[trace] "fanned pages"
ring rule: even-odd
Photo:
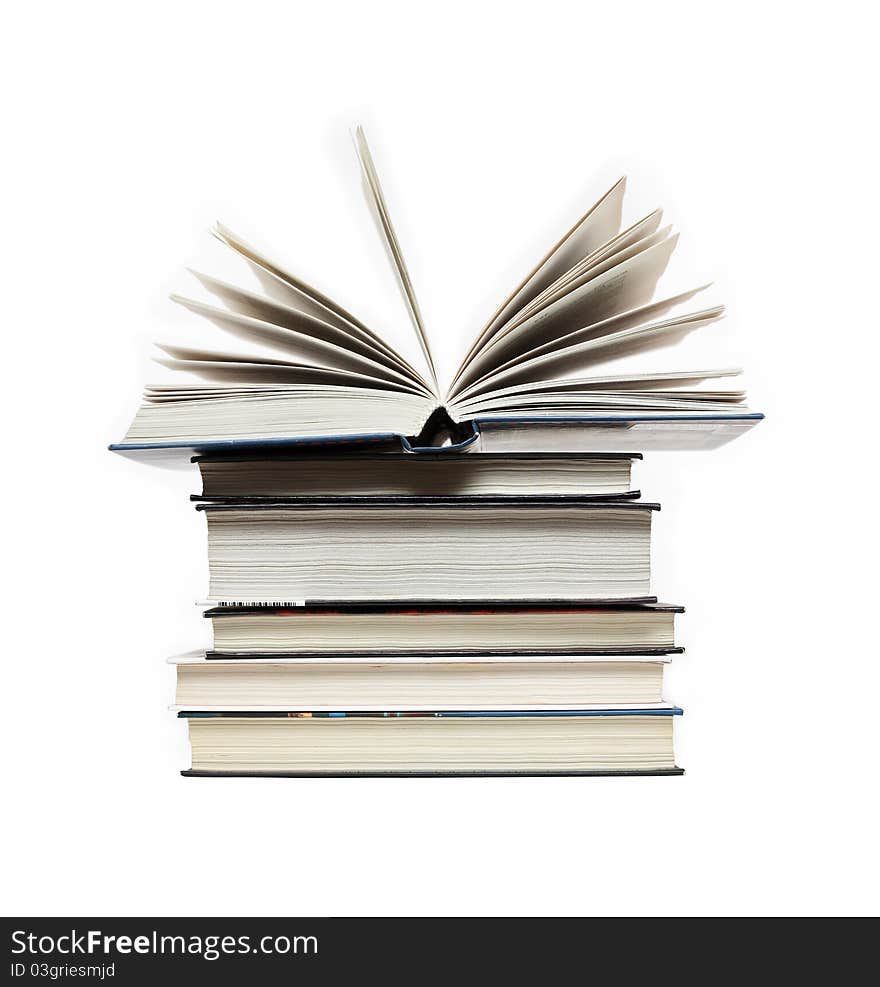
[[[612,332],[533,356],[503,371],[497,372],[483,382],[465,390],[456,400],[488,387],[546,378],[557,367],[573,372],[612,358],[618,358],[635,350],[644,351],[648,348],[667,345],[684,337],[687,333],[716,321],[723,315],[723,307],[719,307],[660,322],[641,325]]]
[[[174,295],[172,299],[192,311],[209,319],[219,327],[242,339],[262,344],[319,365],[341,369],[357,369],[385,379],[397,381],[403,386],[411,386],[411,379],[371,359],[342,348],[319,337],[262,320],[239,314],[200,302]]]
[[[362,128],[358,127],[355,136],[357,149],[367,185],[374,205],[408,304],[421,347],[429,368],[435,391],[439,395],[439,388],[435,366],[423,320],[412,282],[391,220],[369,148]]]
[[[409,387],[357,372],[242,354],[235,355],[164,344],[156,344],[169,354],[170,359],[157,358],[156,362],[173,369],[190,371],[207,380],[224,380],[263,384],[323,383],[376,388],[422,394],[421,390],[414,385]]]
[[[649,300],[674,248],[675,237],[655,244],[633,257],[629,256],[619,264],[582,283],[521,323],[499,334],[481,350],[458,380],[457,391],[481,373],[491,368],[503,353],[510,353],[512,347],[529,348],[570,331],[609,317],[627,308],[642,304]]]
[[[577,260],[589,254],[614,235],[620,225],[626,180],[623,176],[559,241],[515,290],[493,316],[475,341],[467,355],[458,373],[489,338],[538,293],[562,274],[570,269]]]
[[[238,314],[251,317],[320,338],[341,348],[351,350],[373,361],[378,362],[417,382],[421,382],[421,378],[402,358],[390,355],[381,347],[350,332],[284,304],[226,283],[196,271],[191,271],[207,291],[220,298],[229,309]]]
[[[363,336],[379,348],[400,359],[390,346],[355,317],[327,296],[295,276],[245,242],[222,224],[217,223],[212,233],[219,240],[247,260],[267,296],[290,306],[301,310],[356,336]]]
[[[553,338],[548,342],[526,350],[517,350],[512,357],[485,376],[490,376],[511,366],[555,350],[619,331],[637,326],[665,313],[693,297],[708,285],[666,299],[623,312],[564,335]]]
[[[235,253],[258,284],[250,289],[193,271],[200,287],[224,307],[174,294],[171,298],[247,344],[244,352],[228,352],[213,346],[164,344],[157,364],[188,376],[184,382],[151,384],[120,449],[180,446],[200,447],[220,441],[370,440],[398,436],[418,437],[418,447],[459,440],[468,428],[471,442],[482,433],[483,449],[564,450],[632,448],[638,434],[601,430],[602,423],[660,423],[658,447],[681,447],[674,435],[676,428],[697,437],[691,446],[717,444],[738,434],[762,417],[744,408],[744,390],[718,383],[741,372],[736,369],[679,369],[646,365],[656,350],[668,348],[722,319],[723,305],[705,305],[695,312],[682,310],[704,286],[653,300],[656,288],[668,265],[678,239],[657,209],[621,229],[626,181],[622,177],[568,230],[504,300],[474,340],[451,381],[441,388],[422,314],[363,129],[356,128],[355,142],[369,203],[377,219],[424,356],[427,373],[420,371],[348,310],[218,223],[214,235]],[[590,439],[573,440],[574,425],[588,430]]]

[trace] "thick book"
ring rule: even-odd
[[[415,505],[405,498],[379,505],[361,501],[307,504],[197,504],[207,517],[210,598],[229,602],[304,600],[481,600],[489,589],[495,598],[510,600],[589,600],[638,598],[650,593],[650,519],[660,505],[629,501],[605,503],[537,502],[532,497],[496,505],[489,498]]]
[[[255,292],[193,271],[205,298],[172,298],[247,345],[242,351],[161,343],[163,366],[188,375],[184,382],[151,384],[123,442],[110,448],[153,460],[182,453],[221,451],[223,443],[296,442],[405,443],[410,450],[441,445],[475,446],[479,452],[709,447],[731,439],[762,418],[744,407],[744,390],[724,382],[740,373],[739,368],[645,368],[641,359],[717,322],[725,312],[721,304],[682,311],[703,287],[657,299],[653,296],[678,240],[657,209],[621,229],[625,179],[618,180],[549,250],[477,333],[450,381],[439,380],[427,328],[366,140],[358,130],[357,147],[369,202],[391,258],[422,353],[424,368],[418,369],[354,314],[222,225],[213,232],[256,277],[260,290]]]
[[[413,497],[514,497],[526,495],[608,498],[637,498],[640,492],[632,488],[631,466],[634,459],[642,457],[635,453],[574,454],[563,456],[548,454],[497,454],[450,456],[442,453],[414,456],[403,453],[369,454],[355,452],[347,455],[308,454],[267,457],[224,456],[195,458],[202,478],[202,499],[217,501],[232,500],[271,501],[279,498],[408,496]]]
[[[247,607],[220,606],[206,610],[204,616],[212,621],[213,645],[206,658],[311,657],[356,655],[374,657],[405,655],[428,656],[500,656],[561,653],[589,656],[643,655],[658,656],[680,653],[683,649],[675,646],[674,615],[685,612],[683,607],[656,603],[587,605],[576,601],[563,601],[554,606],[481,600],[477,602],[454,601],[426,603],[348,604],[286,607],[257,606]]]
[[[654,704],[662,701],[663,666],[671,659],[645,655],[588,657],[567,654],[506,656],[417,656],[404,654],[379,658],[361,654],[327,655],[311,658],[285,658],[266,656],[256,659],[216,658],[208,661],[204,652],[194,652],[168,660],[177,667],[176,706],[192,710],[230,710],[238,707],[291,710],[372,710],[378,708],[468,708],[503,709],[513,706],[536,707],[632,704]]]
[[[676,707],[659,705],[652,707],[481,710],[307,711],[182,711],[178,714],[188,721],[193,766],[182,774],[193,776],[367,776],[522,775],[674,775],[684,773],[675,765],[673,749],[673,718],[682,712]]]

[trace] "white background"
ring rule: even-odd
[[[549,914],[876,913],[878,711],[876,485],[878,198],[876,26],[864,3],[754,5],[536,3],[372,3],[23,4],[7,16],[0,69],[6,101],[2,168],[4,499],[2,908],[18,914]],[[670,669],[667,696],[687,709],[676,728],[681,780],[191,781],[177,775],[189,763],[184,728],[167,710],[174,682],[164,657],[204,643],[206,630],[192,602],[206,592],[204,523],[187,502],[197,477],[141,467],[104,451],[122,436],[149,375],[150,340],[176,338],[194,319],[167,302],[167,291],[188,287],[185,264],[218,268],[206,228],[217,218],[261,243],[413,353],[406,316],[364,203],[348,128],[365,123],[428,322],[446,368],[529,265],[620,172],[630,175],[629,220],[661,203],[684,237],[672,268],[681,284],[713,280],[731,315],[715,333],[719,351],[747,364],[751,404],[769,417],[753,434],[714,454],[651,454],[637,473],[644,495],[664,503],[655,527],[655,592],[689,608],[678,629],[688,652]]]

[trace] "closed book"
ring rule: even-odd
[[[494,656],[490,655],[450,656],[399,655],[379,657],[355,654],[301,658],[263,657],[247,659],[225,658],[206,659],[205,654],[196,652],[174,658],[177,676],[176,704],[182,708],[226,710],[241,707],[300,710],[323,709],[371,710],[377,708],[507,708],[513,706],[570,706],[660,703],[665,657],[642,655],[613,656],[541,655]]]
[[[633,599],[650,594],[650,539],[652,514],[660,505],[635,502],[536,503],[529,499],[499,505],[484,498],[467,503],[437,501],[427,504],[389,500],[380,506],[360,502],[304,505],[197,504],[207,517],[210,579],[209,597],[231,601],[483,599],[489,590],[498,600]]]
[[[482,710],[304,711],[278,711],[180,712],[188,722],[192,759],[189,775],[326,776],[520,775],[681,774],[673,759],[673,717],[682,711],[675,707],[658,705],[653,707]]]
[[[369,656],[398,655],[543,654],[608,655],[647,654],[660,656],[682,651],[675,646],[674,618],[684,607],[653,603],[596,605],[570,601],[548,604],[453,600],[444,602],[410,603],[355,603],[285,607],[257,606],[246,607],[218,606],[204,611],[212,626],[214,647],[207,652],[209,658],[273,655],[296,657],[356,653]]]
[[[443,452],[414,455],[406,453],[373,454],[352,452],[342,456],[325,452],[321,454],[196,457],[203,484],[201,499],[216,501],[243,499],[252,501],[312,497],[455,496],[466,497],[569,496],[601,499],[638,496],[631,483],[631,467],[638,454],[574,454],[570,455],[520,454],[453,455]]]

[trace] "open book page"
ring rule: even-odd
[[[452,382],[454,386],[464,369],[473,357],[497,331],[518,313],[521,309],[566,272],[578,261],[592,253],[616,234],[620,227],[623,200],[626,183],[625,177],[620,179],[605,193],[551,249],[495,313],[469,350]]]
[[[719,320],[723,315],[723,307],[714,308],[673,319],[636,326],[550,352],[532,359],[526,360],[463,390],[455,399],[459,402],[481,392],[520,382],[548,379],[569,374],[637,352],[668,346],[681,340],[689,333]]]
[[[187,371],[209,381],[247,382],[254,384],[265,382],[344,384],[351,386],[424,394],[416,385],[406,385],[356,372],[246,354],[232,354],[161,343],[157,345],[167,353],[169,358],[157,358],[156,362],[170,369]]]
[[[399,277],[421,347],[430,371],[430,376],[434,392],[439,398],[439,388],[435,366],[423,320],[412,282],[395,232],[393,227],[372,157],[362,127],[357,127],[355,140],[367,187],[395,267]]]
[[[411,379],[418,380],[417,376],[402,358],[390,355],[367,339],[363,339],[348,327],[342,328],[311,316],[302,311],[262,295],[251,292],[191,269],[190,272],[208,292],[219,298],[229,309],[237,314],[252,317],[271,324],[310,335],[384,365]]]
[[[597,376],[544,379],[532,382],[524,382],[482,392],[467,400],[480,401],[512,395],[549,392],[562,393],[571,390],[595,390],[660,389],[698,386],[721,378],[732,377],[742,374],[742,368],[731,368],[687,371],[645,372],[635,372],[619,374],[605,374]]]
[[[672,310],[705,289],[708,285],[699,287],[674,296],[631,309],[561,336],[551,338],[548,342],[523,351],[515,352],[505,361],[496,366],[470,385],[468,389],[474,388],[491,379],[497,374],[502,372],[525,361],[581,343],[650,322]]]
[[[523,351],[541,344],[547,340],[609,317],[619,312],[647,303],[653,295],[657,282],[665,269],[677,238],[671,237],[632,256],[597,275],[529,318],[515,329],[492,340],[474,359],[460,377],[452,393],[453,397],[507,358],[512,349]]]
[[[454,417],[464,420],[483,415],[511,415],[520,413],[573,415],[600,408],[623,408],[664,410],[743,411],[744,390],[739,387],[722,386],[721,379],[739,377],[742,372],[740,368],[661,372],[636,372],[564,379],[551,379],[518,384],[474,395],[452,405]]]
[[[319,321],[336,327],[354,338],[358,338],[381,351],[409,370],[416,379],[422,378],[389,344],[331,298],[301,280],[236,235],[226,227],[217,222],[213,231],[214,236],[244,259],[248,264],[268,297],[311,316]]]
[[[354,370],[411,387],[415,382],[409,377],[374,360],[342,348],[319,337],[306,334],[302,332],[179,296],[173,294],[172,299],[192,311],[205,317],[222,329],[239,338],[262,344],[305,362],[342,369]]]
[[[641,244],[641,249],[666,238],[669,233],[669,227],[659,232],[659,224],[662,217],[662,210],[656,210],[610,240],[576,264],[519,311],[498,330],[497,336],[508,332],[564,294],[616,263],[637,252],[636,246]],[[623,251],[631,251],[625,257]]]
[[[532,348],[560,338],[560,332],[568,332],[566,325],[552,322],[543,324],[543,331],[538,329],[538,320],[534,317],[546,310],[554,303],[573,298],[574,291],[612,269],[622,269],[624,262],[667,240],[671,228],[667,227],[644,237],[602,261],[590,265],[582,272],[569,280],[562,286],[527,308],[525,312],[502,329],[473,362],[481,368],[488,366],[497,366],[507,353],[522,352],[522,347]],[[527,323],[527,332],[522,332],[521,327]],[[467,376],[471,376],[470,367]]]
[[[423,396],[423,392],[392,386],[387,381],[373,380],[363,375],[307,365],[277,364],[262,362],[249,363],[245,362],[173,359],[157,358],[157,363],[171,370],[188,372],[206,380],[217,382],[226,381],[232,384],[241,382],[258,383],[276,381],[286,383],[344,384]]]
[[[272,277],[274,281],[263,281],[264,285],[273,286],[279,283],[285,285],[288,290],[284,292],[282,297],[292,300],[288,302],[298,308],[295,299],[306,300],[324,314],[322,318],[335,324],[346,324],[354,326],[371,335],[365,325],[353,315],[329,297],[292,274],[237,236],[230,229],[217,222],[213,231],[214,236],[248,260],[258,268]]]
[[[663,229],[653,230],[606,251],[602,249],[571,272],[536,299],[513,320],[502,328],[487,348],[496,348],[505,337],[531,317],[572,292],[576,289],[628,259],[667,239],[670,235],[671,227],[667,226]]]
[[[303,390],[300,383],[280,382],[247,382],[243,381],[229,385],[193,382],[185,387],[164,384],[150,385],[144,390],[150,400],[156,402],[167,401],[201,400],[208,398],[257,397],[295,395]],[[345,388],[346,384],[343,379],[338,385]],[[319,381],[323,386],[328,381]]]

